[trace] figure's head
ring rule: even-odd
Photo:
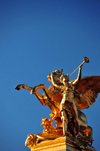
[[[56,77],[54,78],[60,80],[61,74],[62,76],[63,68],[61,71],[57,70],[53,71],[52,73],[47,75],[48,79],[48,81],[52,82],[51,75],[52,74]]]
[[[66,75],[62,74],[60,78],[60,82],[64,84],[69,82],[69,75],[68,74]]]

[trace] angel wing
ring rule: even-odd
[[[88,108],[94,103],[96,98],[97,98],[98,94],[100,91],[100,76],[89,76],[81,78],[81,80],[79,82],[77,90],[79,92],[81,92],[81,96],[80,99],[77,97],[75,97],[75,99],[77,103],[79,110],[83,109]],[[71,82],[72,84],[73,79]],[[77,84],[77,83],[78,82],[74,83]]]

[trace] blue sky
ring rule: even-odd
[[[59,70],[63,69],[65,74],[71,74],[78,65],[83,61],[83,57],[86,56],[90,59],[90,63],[83,65],[82,76],[100,75],[100,1],[98,0],[57,0],[0,0],[0,87],[0,97],[1,95],[0,104],[0,150],[3,151],[9,150],[12,151],[27,151],[31,150],[24,146],[25,140],[28,134],[34,134],[41,133],[43,129],[40,124],[42,117],[49,117],[50,111],[47,106],[42,106],[35,96],[30,94],[30,92],[25,90],[17,91],[13,88],[18,84],[25,84],[31,86],[35,86],[39,84],[45,84],[47,88],[52,84],[48,82],[47,75],[53,71],[57,69]],[[94,138],[93,146],[99,151],[99,140],[100,134],[99,130],[100,122],[99,112],[100,108],[100,93],[94,104],[87,110],[83,110],[87,117],[88,121],[88,125],[92,126],[93,130],[93,140]],[[70,77],[70,81],[71,80],[77,77],[77,72]]]

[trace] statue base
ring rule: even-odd
[[[90,145],[85,145],[80,141],[78,141],[74,138],[64,137],[60,137],[58,138],[57,138],[53,140],[46,140],[39,143],[31,148],[31,151],[45,151],[43,150],[48,151],[81,151],[79,150],[84,151],[96,151],[95,148]]]

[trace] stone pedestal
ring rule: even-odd
[[[96,151],[95,148],[94,148],[91,146],[90,145],[84,146],[81,142],[77,141],[74,139],[67,137],[62,137],[52,140],[45,141],[41,142],[35,146],[34,145],[33,149],[30,150],[32,151]]]

